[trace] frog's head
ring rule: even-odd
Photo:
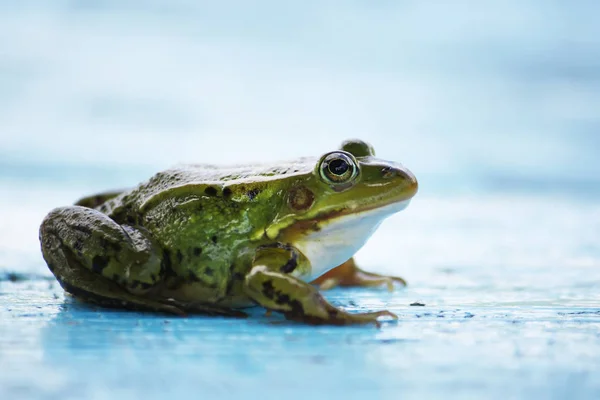
[[[405,208],[417,191],[418,185],[415,176],[400,164],[375,158],[373,147],[361,140],[349,140],[342,144],[341,149],[324,154],[316,163],[313,170],[289,180],[285,190],[286,200],[274,221],[267,229],[267,235],[272,238],[277,237],[295,246],[310,260],[312,271],[298,271],[298,275],[304,279],[311,280],[351,258],[364,244],[379,225],[383,219]]]

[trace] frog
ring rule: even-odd
[[[398,319],[391,311],[350,312],[327,301],[322,292],[335,287],[361,287],[406,285],[402,278],[371,273],[360,269],[353,258],[384,219],[406,208],[419,188],[414,174],[400,163],[377,158],[373,146],[359,138],[343,141],[340,148],[317,157],[304,157],[284,162],[224,166],[208,164],[184,164],[160,172],[133,188],[106,192],[84,197],[72,205],[54,208],[44,218],[39,231],[42,254],[47,266],[67,294],[81,301],[105,307],[181,315],[200,314],[217,316],[248,317],[247,308],[261,305],[268,313],[279,312],[288,320],[317,325],[379,324],[380,319]]]

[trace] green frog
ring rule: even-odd
[[[39,232],[43,258],[65,291],[82,300],[103,306],[186,315],[190,313],[230,316],[245,316],[244,308],[258,304],[268,310],[283,313],[287,319],[313,324],[333,324],[376,323],[381,316],[398,318],[389,311],[350,313],[332,305],[319,292],[337,286],[364,286],[405,284],[401,278],[377,275],[360,270],[352,258],[385,218],[405,208],[417,191],[417,180],[411,172],[399,164],[376,158],[372,145],[359,140],[347,140],[338,150],[314,157],[267,165],[244,165],[225,167],[210,165],[185,165],[161,172],[133,189],[103,193],[81,199],[74,205],[53,209],[43,221]]]

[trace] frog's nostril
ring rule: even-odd
[[[381,172],[383,179],[390,179],[397,178],[405,182],[411,186],[417,187],[417,182],[416,178],[412,172],[407,169],[399,167],[388,166],[382,168]]]
[[[398,171],[397,170],[389,166],[387,167],[382,168],[381,173],[382,173],[382,177],[387,179],[388,178],[392,178],[396,176]]]

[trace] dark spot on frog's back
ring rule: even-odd
[[[212,241],[215,245],[217,242],[217,236],[215,235],[214,234],[211,238]]]
[[[216,196],[217,194],[217,190],[216,188],[212,186],[207,186],[204,191],[206,195],[211,196]]]
[[[260,190],[256,188],[249,190],[247,193],[248,198],[251,200],[253,200],[260,192]]]
[[[181,264],[183,260],[183,255],[181,251],[182,250],[177,250],[176,254],[178,263]]]
[[[231,197],[232,193],[232,191],[229,187],[225,187],[223,190],[223,195],[226,199],[227,198]]]
[[[192,251],[193,251],[193,255],[197,257],[201,255],[202,251],[203,250],[199,247],[194,247]]]
[[[204,270],[204,274],[207,276],[213,276],[214,272],[213,268],[209,267],[206,267]]]

